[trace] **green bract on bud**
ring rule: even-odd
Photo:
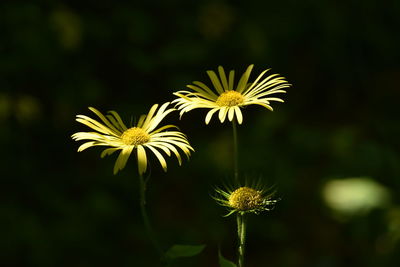
[[[223,190],[219,188],[216,189],[217,196],[213,197],[217,202],[219,204],[228,208],[230,212],[225,216],[228,216],[236,212],[242,213],[243,214],[248,213],[252,213],[257,214],[263,211],[268,211],[273,209],[274,205],[277,201],[276,199],[272,199],[274,193],[265,194],[268,190],[249,187],[248,186],[244,186],[233,189],[227,189]]]

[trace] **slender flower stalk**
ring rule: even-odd
[[[242,214],[238,213],[237,215],[237,219],[238,239],[238,267],[244,267],[245,244],[246,236],[247,218],[245,214]]]
[[[142,218],[147,232],[147,234],[151,241],[160,258],[164,257],[163,256],[163,249],[162,249],[151,225],[149,220],[146,208],[146,194],[147,180],[144,179],[143,175],[139,175],[139,179],[140,185],[139,183],[140,189],[140,206]]]
[[[164,170],[167,171],[167,164],[165,159],[163,153],[170,157],[174,153],[180,166],[182,163],[181,151],[189,158],[190,154],[193,150],[184,134],[178,130],[170,130],[178,128],[173,125],[168,125],[157,128],[163,119],[176,109],[168,108],[169,103],[165,103],[157,110],[158,104],[153,105],[147,115],[142,115],[135,126],[128,128],[124,123],[116,111],[109,111],[107,115],[104,115],[96,109],[91,107],[89,109],[96,114],[100,121],[96,120],[84,115],[77,115],[77,121],[91,128],[95,132],[79,132],[72,135],[72,138],[77,141],[86,140],[78,149],[78,153],[90,147],[99,146],[104,146],[108,147],[101,153],[101,157],[112,154],[117,151],[121,150],[114,166],[114,174],[123,169],[132,153],[136,155],[138,167],[140,187],[140,205],[141,213],[145,227],[149,237],[158,253],[162,258],[163,252],[157,240],[148,218],[147,212],[145,207],[146,203],[146,194],[147,180],[142,176],[146,173],[148,164],[147,153],[150,152],[155,155]]]
[[[240,184],[239,177],[239,160],[238,141],[238,137],[236,121],[235,118],[233,121],[232,119],[233,138],[233,147],[234,165],[234,180],[235,184]]]
[[[238,267],[243,267],[244,265],[245,240],[246,232],[245,214],[237,213],[236,217],[237,219],[238,242]],[[232,122],[233,135],[233,139],[234,171],[234,181],[236,185],[240,184],[239,177],[239,168],[238,164],[239,160],[238,147],[238,137],[237,130],[236,119],[233,119]]]

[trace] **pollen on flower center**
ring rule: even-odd
[[[150,136],[141,128],[136,127],[132,127],[122,133],[124,134],[121,135],[121,139],[124,144],[128,145],[132,145],[136,146],[137,145],[141,145],[148,142],[150,140]]]
[[[261,206],[263,202],[263,198],[260,192],[254,189],[247,187],[240,187],[230,194],[229,201],[229,205],[233,208],[242,211],[246,211],[250,210],[255,209]]]
[[[217,105],[221,106],[225,106],[230,107],[238,105],[243,103],[244,102],[244,98],[242,94],[236,91],[232,90],[224,92],[218,97],[218,98],[216,102]]]

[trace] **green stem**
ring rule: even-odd
[[[238,213],[237,214],[237,219],[238,237],[239,241],[238,250],[238,267],[244,267],[244,262],[245,246],[246,232],[246,228],[247,224],[246,223],[246,219],[245,214],[241,214],[240,212]]]
[[[234,148],[233,146],[234,162],[234,181],[237,187],[238,186],[240,185],[239,176],[238,157],[238,141],[237,126],[236,119],[234,119],[233,121],[232,119],[233,137],[233,142]]]
[[[146,197],[145,195],[146,191],[146,187],[147,181],[145,181],[143,175],[139,175],[140,185],[140,206],[142,218],[147,232],[148,236],[152,242],[154,247],[159,255],[160,255],[160,258],[163,258],[163,251],[158,241],[155,236],[154,232],[150,224],[145,205],[146,205]]]

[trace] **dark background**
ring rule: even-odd
[[[125,121],[148,111],[152,104],[172,101],[174,92],[195,80],[209,82],[205,71],[220,66],[242,73],[249,64],[255,63],[253,78],[264,69],[272,67],[274,72],[284,75],[293,85],[284,96],[285,104],[275,103],[275,113],[253,106],[244,109],[244,122],[239,128],[241,173],[249,179],[261,177],[268,185],[275,185],[281,200],[274,211],[249,218],[247,266],[395,266],[399,265],[400,213],[399,201],[400,177],[400,126],[398,114],[400,94],[399,82],[400,72],[400,1],[294,1],[169,1],[144,3],[103,1],[0,1],[0,68],[1,224],[1,266],[157,266],[157,259],[144,232],[139,210],[138,180],[135,161],[131,158],[126,168],[116,176],[111,174],[116,155],[100,159],[101,148],[93,148],[81,153],[76,152],[79,144],[71,140],[70,134],[89,129],[73,120],[78,113],[92,116],[87,106],[93,106],[104,112],[111,109],[118,111]],[[232,171],[231,126],[227,123],[221,124],[214,118],[209,126],[204,125],[205,110],[196,110],[180,118],[175,113],[164,122],[179,125],[197,152],[179,168],[175,158],[168,159],[168,172],[164,173],[152,157],[152,174],[148,191],[148,210],[165,249],[174,244],[207,244],[206,250],[198,256],[177,261],[174,266],[217,266],[218,246],[227,258],[235,260],[235,217],[222,218],[226,211],[212,201],[213,187],[230,178]],[[347,177],[369,177],[385,187],[391,196],[390,203],[363,214],[352,214],[344,218],[333,214],[320,195],[327,180]]]

